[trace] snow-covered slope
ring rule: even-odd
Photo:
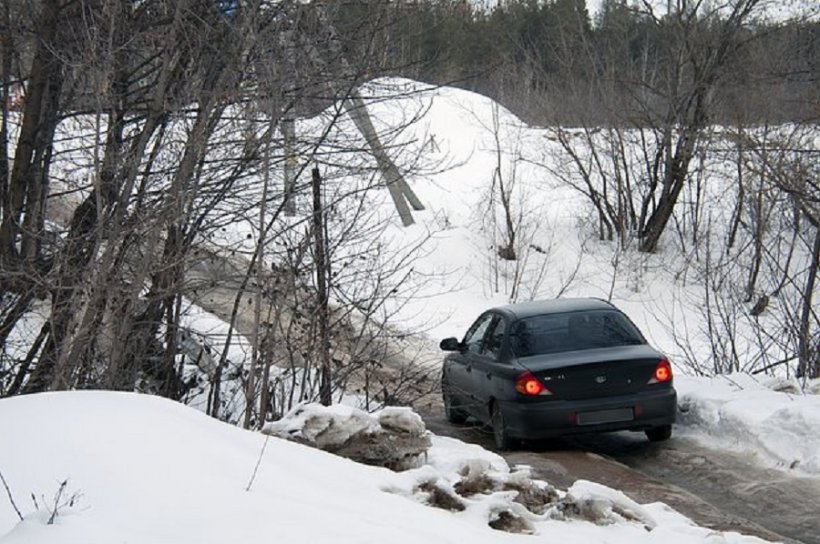
[[[465,465],[479,463],[497,472],[510,472],[504,461],[494,455],[450,439],[436,439],[428,466],[404,474],[366,466],[307,447],[250,432],[213,420],[193,409],[163,399],[142,395],[101,392],[74,392],[41,394],[0,400],[0,468],[13,499],[25,519],[20,522],[10,501],[0,497],[0,540],[5,544],[77,543],[198,544],[235,542],[390,543],[592,542],[625,543],[754,543],[759,539],[699,528],[661,504],[636,505],[615,491],[590,483],[579,483],[570,491],[599,509],[615,503],[641,521],[630,521],[613,514],[607,526],[584,521],[534,520],[537,534],[529,537],[492,530],[487,524],[495,504],[510,500],[509,492],[476,497],[465,511],[454,513],[421,504],[411,494],[414,485],[437,476],[452,477]],[[58,488],[66,481],[52,525],[48,524]],[[247,489],[261,453],[261,459],[251,489]]]

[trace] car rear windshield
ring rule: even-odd
[[[588,349],[643,344],[645,340],[633,324],[621,312],[606,310],[589,311],[551,314],[525,318],[513,324],[511,331],[511,347],[517,357],[524,357],[536,355]]]

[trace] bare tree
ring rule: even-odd
[[[763,133],[747,142],[748,151],[755,157],[756,172],[765,179],[768,187],[779,195],[785,206],[793,208],[793,222],[789,225],[794,231],[785,259],[777,249],[767,251],[763,258],[772,263],[778,276],[782,277],[772,295],[784,297],[788,291],[794,292],[795,303],[787,314],[794,345],[790,353],[795,353],[798,360],[798,375],[813,378],[820,375],[820,362],[818,358],[818,339],[820,335],[820,318],[814,306],[814,298],[820,253],[820,186],[817,182],[817,158],[820,154],[813,144],[814,125],[810,123],[785,127],[774,134]],[[795,250],[802,258],[795,258]],[[792,262],[799,266],[793,269]],[[802,260],[803,268],[798,265]]]
[[[362,17],[356,37],[365,47],[355,63],[344,58],[343,48],[357,43],[349,35],[337,36],[324,13],[326,6],[287,2],[250,2],[231,6],[209,2],[151,0],[135,4],[101,1],[77,3],[39,2],[35,34],[12,42],[3,37],[4,66],[12,53],[17,53],[28,85],[14,153],[15,163],[2,187],[0,250],[3,284],[14,294],[3,297],[0,331],[3,342],[37,297],[49,298],[50,314],[22,363],[15,363],[9,393],[91,386],[125,389],[139,387],[173,397],[181,397],[186,387],[180,357],[180,320],[188,299],[196,294],[186,277],[206,241],[259,204],[245,197],[263,169],[294,162],[294,154],[284,142],[294,112],[313,112],[357,96],[353,90],[373,73],[367,52],[385,21],[380,14],[383,2],[372,2],[373,23]],[[260,239],[270,244],[271,227],[287,204],[289,210],[299,189],[298,173],[290,171],[287,190],[260,197],[274,212],[259,211]],[[47,204],[63,191],[73,191],[80,199],[64,233],[47,224]],[[264,243],[251,263],[236,300],[263,280]],[[226,365],[224,352],[213,370],[212,413],[218,414],[221,374]],[[379,166],[396,166],[376,140],[367,139]],[[259,334],[255,345],[271,344],[268,334]],[[25,42],[34,45],[31,56],[20,55]],[[6,22],[19,15],[4,4]],[[2,120],[6,126],[13,117],[5,107]],[[3,69],[5,99],[9,68]],[[263,103],[262,114],[247,104]],[[390,179],[387,186],[401,186],[402,180]]]
[[[566,75],[567,84],[581,101],[592,89],[609,111],[607,127],[593,121],[583,122],[580,130],[554,129],[555,138],[566,155],[565,172],[572,172],[573,185],[588,197],[598,216],[602,238],[611,240],[616,233],[623,244],[631,237],[637,238],[640,251],[654,252],[669,224],[681,194],[697,176],[697,157],[702,146],[708,143],[715,91],[727,66],[745,42],[744,30],[752,21],[760,0],[734,0],[712,9],[700,1],[683,3],[670,13],[660,16],[649,3],[629,13],[650,33],[664,35],[663,43],[648,40],[636,41],[629,35],[612,36],[610,49],[599,53],[590,36],[572,32],[586,41],[587,61],[591,71],[585,77],[573,79],[573,73]],[[635,42],[645,49],[636,54]],[[661,51],[649,50],[659,46]]]

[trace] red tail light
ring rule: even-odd
[[[661,383],[668,382],[672,380],[672,371],[670,363],[666,359],[661,359],[657,364],[653,374],[653,377],[649,380],[648,384]]]
[[[531,372],[527,371],[517,376],[515,383],[515,387],[516,391],[524,395],[531,396],[548,395],[552,394]]]

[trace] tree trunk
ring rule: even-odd
[[[79,344],[84,344],[81,327],[86,321],[90,303],[89,296],[90,282],[95,281],[89,276],[91,272],[87,267],[97,251],[96,223],[97,219],[97,193],[93,191],[75,211],[66,241],[65,248],[61,251],[56,280],[52,292],[52,308],[50,320],[51,333],[38,363],[24,391],[30,393],[43,391],[53,387],[60,364],[69,362],[68,354],[79,348]],[[65,380],[70,372],[60,368],[59,373]],[[79,361],[72,361],[72,365],[79,364]]]
[[[663,190],[657,206],[648,219],[644,227],[639,248],[643,252],[652,253],[656,251],[661,237],[672,215],[679,196],[687,181],[689,167],[699,132],[699,128],[689,127],[680,136],[669,165],[664,175]]]
[[[2,217],[0,221],[0,262],[8,263],[19,262],[16,244],[18,236],[29,237],[38,234],[21,232],[21,219],[29,214],[35,214],[34,202],[27,202],[27,198],[40,193],[35,184],[43,179],[37,170],[47,170],[47,165],[37,164],[36,160],[48,156],[47,150],[52,142],[43,135],[48,133],[48,126],[56,126],[58,94],[62,83],[62,71],[58,57],[58,48],[54,41],[57,28],[60,3],[56,0],[46,0],[43,5],[38,24],[38,45],[32,64],[18,139],[11,174],[2,197]]]
[[[22,294],[10,296],[16,296],[17,300],[12,303],[10,309],[2,315],[3,319],[0,323],[0,346],[5,346],[7,340],[17,321],[27,313],[34,298],[33,291],[30,290]]]
[[[738,138],[737,145],[737,158],[736,167],[738,188],[737,199],[730,223],[729,234],[726,247],[727,256],[736,243],[737,234],[742,218],[743,203],[745,199],[745,184],[743,163],[744,157],[744,147],[739,136]]]
[[[811,322],[814,312],[812,308],[812,302],[818,269],[820,265],[820,227],[816,227],[810,265],[803,295],[799,334],[799,368],[798,375],[812,379],[820,377],[820,345],[812,345],[811,330]]]
[[[9,139],[8,122],[10,98],[10,85],[12,64],[13,42],[11,34],[9,6],[8,2],[4,2],[5,9],[2,15],[4,19],[5,34],[0,37],[0,68],[2,72],[2,79],[0,92],[2,92],[2,118],[0,122],[0,217],[4,217],[7,204],[6,198],[8,194],[9,172]],[[2,255],[2,248],[0,248],[0,262],[3,262]]]
[[[327,280],[327,262],[325,250],[324,227],[321,193],[321,176],[317,166],[312,171],[313,219],[315,262],[317,285],[317,304],[319,335],[320,381],[320,403],[328,407],[332,403],[331,392],[330,346],[328,334],[328,305]]]
[[[262,346],[262,337],[267,338],[267,334],[261,334],[261,320],[263,285],[265,280],[263,272],[265,248],[266,217],[271,164],[272,142],[274,123],[274,115],[272,110],[268,129],[263,161],[262,194],[259,207],[258,226],[258,237],[256,251],[258,258],[258,263],[255,269],[256,292],[254,298],[254,325],[252,342],[251,346],[252,350],[245,393],[245,411],[243,423],[244,428],[249,429],[252,421],[253,409],[256,399],[256,381]],[[294,137],[293,118],[282,119],[281,129],[285,139],[285,182],[284,195],[285,201],[283,205],[285,215],[293,215],[295,211],[292,192],[293,172],[289,170],[289,163],[293,149],[289,147],[288,140]],[[263,389],[268,389],[267,379],[262,385]],[[264,421],[265,414],[260,414],[260,421]],[[285,125],[291,127],[286,130]],[[265,367],[268,372],[270,367]]]
[[[280,128],[283,138],[285,156],[284,161],[284,215],[294,217],[296,213],[295,196],[295,187],[297,168],[296,145],[295,120],[289,115],[282,118]],[[267,163],[265,175],[267,175],[267,169],[270,168],[269,159],[265,159]]]
[[[364,102],[355,90],[345,104],[345,108],[360,132],[364,136],[371,151],[377,162],[378,167],[384,179],[392,199],[404,226],[409,226],[415,222],[407,202],[417,211],[424,210],[424,206],[409,186],[403,176],[385,150],[372,123]]]

